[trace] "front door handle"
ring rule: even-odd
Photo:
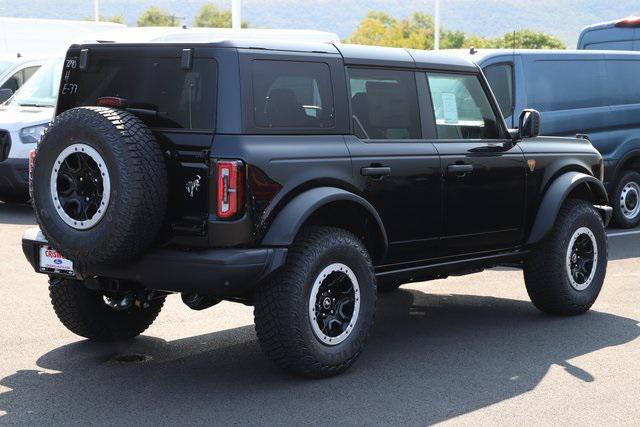
[[[361,167],[361,176],[367,176],[376,178],[380,178],[391,174],[391,168],[384,166],[371,166],[367,167]]]
[[[473,172],[474,167],[470,164],[451,164],[453,165],[448,165],[448,170],[449,174],[454,174],[458,177],[463,177]]]

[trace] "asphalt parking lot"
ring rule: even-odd
[[[251,308],[226,302],[202,312],[191,311],[175,296],[169,298],[157,322],[140,338],[116,345],[90,343],[68,332],[55,317],[49,303],[45,276],[34,274],[21,253],[20,238],[22,231],[35,223],[29,207],[0,204],[0,424],[203,424],[280,425],[284,424],[345,425],[395,424],[423,425],[432,423],[509,425],[516,424],[639,424],[640,412],[640,231],[610,230],[608,275],[600,298],[590,313],[569,319],[544,316],[530,305],[520,271],[504,269],[487,271],[480,274],[405,286],[398,292],[380,297],[375,328],[366,350],[351,370],[339,377],[317,382],[284,376],[262,356],[254,333]],[[130,363],[116,361],[117,355],[147,355],[147,361]]]

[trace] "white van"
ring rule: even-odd
[[[0,105],[0,200],[7,201],[26,201],[28,197],[28,159],[29,151],[36,148],[42,134],[46,129],[54,116],[58,89],[62,71],[63,57],[47,61],[6,103]]]
[[[40,67],[46,61],[43,59],[38,59],[18,57],[4,57],[0,56],[0,103],[5,101],[14,94]]]

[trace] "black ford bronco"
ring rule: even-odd
[[[36,271],[50,276],[50,297],[59,320],[72,332],[92,340],[124,340],[142,333],[156,318],[168,294],[180,293],[185,304],[198,311],[226,299],[255,306],[256,333],[263,351],[284,370],[310,377],[330,376],[346,370],[360,354],[373,323],[377,292],[391,291],[405,283],[475,272],[502,265],[522,267],[530,299],[540,311],[570,316],[587,311],[600,293],[607,267],[607,243],[604,228],[611,215],[602,179],[603,160],[587,139],[538,138],[539,116],[533,109],[523,112],[518,130],[508,130],[482,72],[472,63],[430,52],[314,42],[239,40],[208,41],[201,38],[178,37],[148,44],[101,43],[71,46],[66,56],[55,118],[41,140],[32,167],[33,203],[40,228],[29,230],[23,236],[23,251]]]

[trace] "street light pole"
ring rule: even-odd
[[[95,22],[99,22],[100,21],[99,10],[99,0],[94,0],[94,18]]]
[[[240,29],[241,27],[241,0],[232,0],[232,28],[235,29]]]
[[[434,37],[434,50],[439,50],[440,46],[440,0],[435,0],[435,11],[434,16],[435,14]]]

